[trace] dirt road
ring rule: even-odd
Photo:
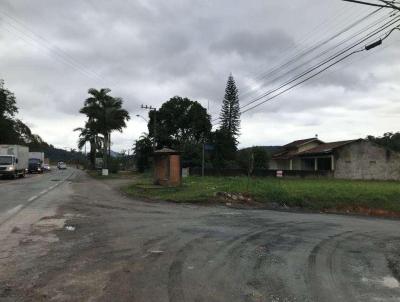
[[[2,252],[0,278],[0,301],[171,301],[364,301],[400,301],[400,221],[330,215],[288,213],[260,210],[234,210],[224,207],[187,205],[142,202],[123,197],[110,183],[93,180],[80,171],[75,171],[71,177],[18,212],[0,228]]]

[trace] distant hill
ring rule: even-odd
[[[116,152],[112,150],[110,152],[110,156],[114,158],[117,158],[122,156],[121,153]]]

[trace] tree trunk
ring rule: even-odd
[[[104,138],[103,149],[103,168],[106,169],[107,169],[108,165],[108,143],[109,145],[108,138],[108,133],[104,133],[106,134],[103,134]]]
[[[93,138],[93,140],[90,140],[90,156],[89,154],[90,162],[90,167],[91,169],[95,169],[95,165],[96,149],[96,142]]]
[[[108,156],[110,159],[111,155],[111,133],[109,133],[108,136]]]

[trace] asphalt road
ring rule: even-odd
[[[100,182],[87,177],[83,172],[70,170],[72,176],[22,209],[0,227],[0,234],[9,230],[8,236],[0,241],[3,252],[13,251],[0,258],[0,301],[196,301],[400,301],[400,238],[399,221],[336,215],[293,213],[259,210],[235,210],[220,206],[201,206],[137,201],[124,197],[115,188],[119,185],[112,181]],[[27,179],[23,190],[46,185],[44,177]],[[0,209],[11,209],[9,204]],[[18,199],[15,204],[24,202]]]
[[[70,170],[57,170],[53,169],[51,172],[47,172],[42,174],[27,174],[25,178],[14,180],[4,179],[0,179],[0,224],[2,223],[14,215],[24,207],[25,207],[41,196],[46,194],[68,178],[74,173]]]

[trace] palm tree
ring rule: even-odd
[[[81,150],[88,141],[90,144],[90,150],[89,157],[92,170],[95,166],[95,162],[96,152],[102,148],[102,144],[103,140],[98,134],[98,133],[95,129],[91,124],[93,124],[89,122],[86,122],[84,128],[81,127],[79,128],[74,129],[74,131],[80,131],[78,142],[78,148]]]
[[[124,109],[122,109],[123,100],[120,98],[116,98],[109,95],[111,90],[107,88],[103,88],[99,90],[92,88],[88,90],[90,97],[85,101],[85,105],[80,112],[87,115],[91,124],[93,124],[94,129],[103,136],[103,164],[104,168],[107,168],[107,151],[110,147],[110,139],[112,131],[118,131],[122,132],[122,129],[126,127],[126,123],[130,118],[129,113]]]

